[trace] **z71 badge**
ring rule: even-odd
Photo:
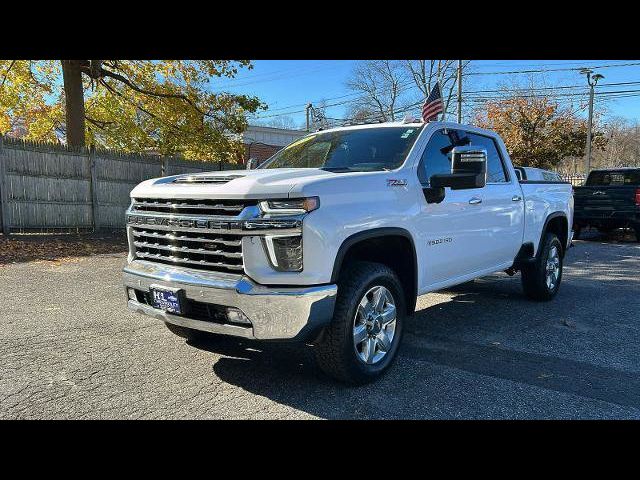
[[[398,186],[403,187],[407,185],[407,180],[405,179],[388,179],[387,182],[387,186]]]

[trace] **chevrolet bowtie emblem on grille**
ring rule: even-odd
[[[398,186],[403,187],[407,185],[407,180],[405,179],[387,179],[387,186],[391,187],[394,186]]]

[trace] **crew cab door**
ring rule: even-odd
[[[420,243],[424,253],[420,268],[429,290],[455,284],[470,278],[505,268],[512,262],[522,244],[524,204],[519,184],[509,174],[494,138],[470,132],[448,129],[435,131],[429,140],[423,153],[418,168],[418,176],[422,185],[427,187],[430,176],[437,173],[447,173],[451,172],[450,151],[456,146],[471,145],[485,148],[487,152],[487,185],[482,188],[459,190],[445,189],[445,197],[441,203],[428,203],[422,198],[417,228]]]

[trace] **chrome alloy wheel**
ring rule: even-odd
[[[556,287],[560,273],[560,257],[558,249],[556,246],[552,246],[549,251],[546,263],[545,277],[547,288],[551,291]]]
[[[354,347],[361,361],[367,364],[375,364],[382,360],[391,348],[395,334],[397,314],[394,298],[389,290],[383,286],[374,286],[365,293],[360,302],[354,319],[353,330]]]

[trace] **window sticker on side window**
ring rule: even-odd
[[[408,138],[415,130],[416,129],[407,129],[401,136],[401,138],[404,139]]]

